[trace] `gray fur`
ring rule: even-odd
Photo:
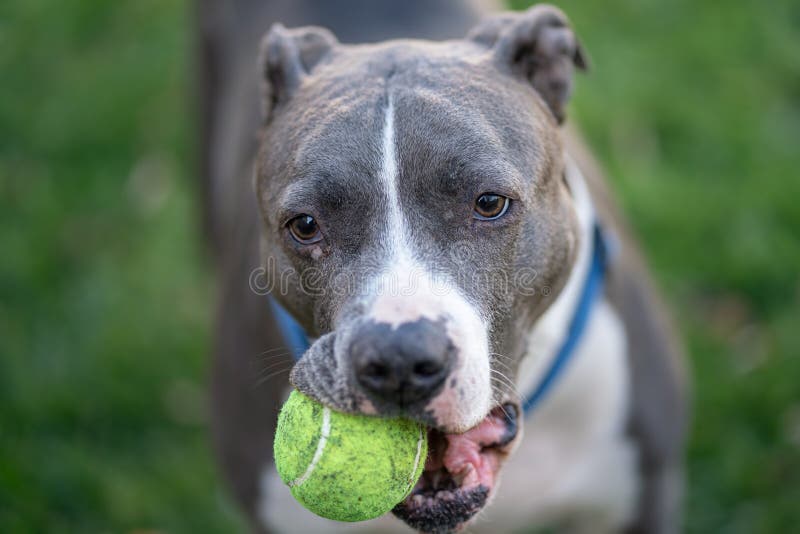
[[[361,411],[367,396],[354,384],[345,353],[365,305],[363,281],[382,267],[388,253],[384,242],[386,197],[376,179],[381,163],[380,142],[384,111],[391,97],[395,112],[401,205],[415,246],[427,267],[448,273],[490,323],[490,350],[518,360],[526,351],[525,334],[555,298],[569,273],[577,245],[576,222],[564,181],[561,136],[558,129],[570,91],[572,68],[586,68],[586,57],[560,10],[540,5],[523,14],[497,16],[475,28],[467,39],[447,42],[393,41],[370,45],[343,45],[327,29],[274,27],[262,43],[261,70],[254,69],[257,35],[282,11],[288,24],[333,21],[331,13],[316,21],[301,12],[313,3],[262,4],[241,0],[219,18],[219,6],[204,10],[204,95],[209,104],[204,124],[207,221],[222,280],[214,387],[215,436],[225,474],[250,517],[255,517],[259,474],[269,461],[274,421],[291,364],[263,298],[250,293],[246,280],[258,261],[259,236],[272,275],[293,272],[281,301],[317,340],[291,375],[295,386],[338,410]],[[629,432],[639,445],[643,486],[632,532],[672,532],[677,522],[686,408],[669,329],[658,318],[658,305],[644,271],[626,258],[613,267],[609,297],[628,323],[634,389]],[[468,208],[476,195],[492,189],[516,200],[507,216],[493,225],[477,225]],[[313,212],[323,227],[325,239],[316,249],[297,245],[288,235],[284,224],[293,214]],[[471,13],[444,2],[420,5],[416,15],[433,29],[431,13],[459,13],[436,37],[472,19]],[[249,161],[256,149],[257,99],[264,113],[257,164],[255,203],[249,188]],[[538,272],[532,292],[519,292],[507,282],[523,267]],[[337,32],[343,41],[367,39],[352,24]],[[258,354],[266,350],[267,380],[258,385]],[[601,199],[600,217],[607,225],[624,230],[623,224],[603,210]],[[423,407],[405,414],[435,425]],[[460,275],[475,271],[489,273],[490,280]],[[511,391],[497,391],[499,399],[511,399]],[[329,8],[314,5],[317,16]]]

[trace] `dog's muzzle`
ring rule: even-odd
[[[424,318],[416,321],[404,323],[397,326],[371,321],[362,322],[355,330],[349,351],[354,382],[363,390],[367,397],[386,407],[405,410],[419,403],[426,403],[440,391],[453,367],[456,351],[442,324]]]

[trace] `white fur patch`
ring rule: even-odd
[[[448,429],[463,431],[478,423],[491,407],[491,388],[488,346],[487,323],[447,277],[431,273],[415,257],[401,208],[398,187],[398,156],[396,150],[394,119],[394,106],[390,97],[385,113],[382,149],[382,167],[380,175],[386,191],[387,205],[387,240],[389,251],[386,269],[369,285],[371,302],[367,318],[396,327],[403,323],[416,321],[425,318],[433,321],[444,319],[448,334],[457,350],[457,365],[447,380],[447,387],[431,402],[430,407],[438,421]]]
[[[402,244],[404,231],[404,227],[397,189],[398,164],[395,138],[394,115],[394,107],[391,97],[389,99],[384,118],[384,127],[382,135],[382,157],[381,180],[385,183],[388,200],[388,215],[392,231],[390,235],[395,246]]]

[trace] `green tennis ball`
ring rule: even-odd
[[[274,443],[275,466],[281,478],[291,489],[292,495],[305,507],[320,516],[340,521],[363,521],[383,515],[408,495],[421,475],[427,455],[427,433],[421,425],[404,419],[386,419],[335,412],[294,390],[280,412]]]

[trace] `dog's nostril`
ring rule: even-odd
[[[416,363],[413,367],[412,371],[414,375],[423,378],[429,378],[434,376],[440,373],[443,367],[437,362],[430,360]]]
[[[454,353],[442,325],[426,320],[409,323],[405,323],[397,327],[381,324],[367,323],[359,329],[350,350],[355,381],[373,398],[402,406],[432,398],[444,382],[454,360]]]
[[[389,377],[390,371],[389,367],[381,363],[371,362],[373,363],[369,363],[362,368],[361,373],[364,376],[373,379],[384,379]]]

